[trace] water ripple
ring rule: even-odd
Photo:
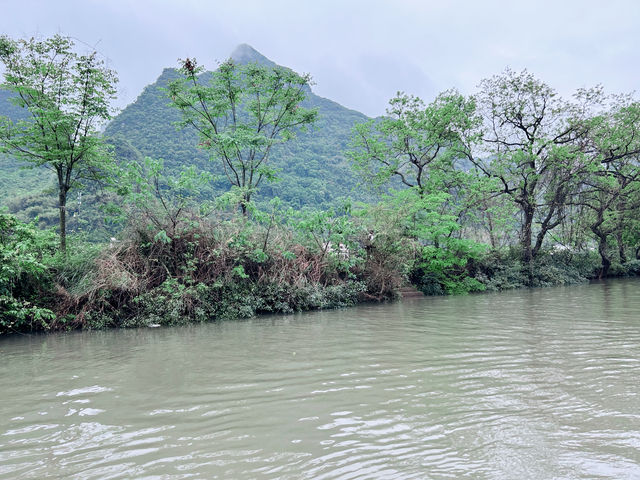
[[[178,328],[10,338],[0,341],[2,391],[3,399],[0,415],[0,479],[207,478],[276,479],[548,479],[640,479],[640,318],[640,281],[630,280],[603,284],[464,297],[424,298],[396,304]]]

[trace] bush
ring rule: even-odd
[[[635,259],[637,260],[633,260],[626,262],[628,263],[623,264],[624,271],[627,276],[636,276],[640,275],[640,260]]]
[[[485,286],[486,291],[498,291],[517,288],[522,288],[527,286],[528,278],[523,269],[521,262],[510,255],[506,255],[494,250],[479,259],[475,265],[476,270],[474,278]]]
[[[12,215],[0,212],[0,334],[5,333],[43,329],[48,329],[56,315],[42,303],[52,286],[52,275],[47,265],[56,249],[55,235],[48,231],[39,231],[34,224],[25,224]]]
[[[86,252],[62,268],[67,278],[62,290],[59,313],[76,314],[75,327],[100,328],[114,326],[133,327],[153,324],[176,325],[197,321],[210,321],[225,318],[246,318],[260,313],[281,312],[285,313],[309,309],[342,307],[355,304],[366,287],[349,269],[359,261],[334,261],[335,253],[313,251],[296,242],[292,231],[279,225],[265,226],[236,217],[212,223],[192,215],[168,228],[143,221],[131,225],[125,235],[127,239],[105,249],[95,258]]]
[[[533,263],[530,271],[528,266],[522,264],[520,252],[516,249],[501,251],[495,250],[488,252],[475,263],[475,279],[485,285],[487,291],[499,291],[508,289],[530,287],[541,287],[582,283],[594,277],[599,267],[599,258],[596,254],[588,252],[573,253],[569,252],[546,252],[539,255]]]
[[[414,285],[426,295],[459,294],[482,291],[485,289],[485,285],[473,277],[472,273],[476,259],[480,256],[484,249],[483,245],[470,241],[459,239],[449,238],[443,246],[439,247],[428,245],[422,247],[422,256],[410,274],[410,279]]]

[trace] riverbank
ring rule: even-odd
[[[399,268],[407,262],[401,260],[393,269],[388,262],[399,256],[383,259],[372,245],[366,255],[354,236],[339,242],[344,234],[321,235],[306,225],[307,238],[273,222],[264,225],[241,216],[212,220],[189,215],[174,223],[156,225],[147,217],[130,223],[121,237],[103,245],[80,243],[71,246],[66,256],[57,252],[53,235],[4,214],[3,276],[0,286],[0,333],[123,327],[138,327],[151,324],[172,325],[229,318],[246,318],[262,313],[299,311],[350,306],[362,301],[391,299],[404,280]]]
[[[482,250],[444,268],[441,259],[426,256],[420,244],[407,238],[378,235],[346,223],[329,235],[319,227],[307,224],[297,230],[272,222],[262,224],[237,216],[215,222],[194,216],[160,228],[143,218],[130,225],[120,239],[104,245],[76,243],[65,257],[56,252],[55,237],[4,214],[2,218],[4,236],[3,263],[0,302],[0,333],[173,325],[233,318],[246,318],[265,313],[279,313],[347,307],[365,302],[394,300],[403,286],[412,285],[427,295],[476,292],[583,283],[598,276],[600,258],[593,252],[549,251],[529,265],[522,264],[517,250]],[[631,276],[640,273],[640,261],[635,260],[609,269],[610,276]]]

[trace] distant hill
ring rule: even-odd
[[[14,104],[11,100],[12,97],[18,98],[17,95],[7,90],[0,89],[0,115],[6,116],[14,120],[23,119],[27,118],[29,114],[26,110],[21,107]]]
[[[21,164],[9,156],[0,153],[0,206],[7,203],[6,201],[25,195],[29,195],[50,188],[54,181],[54,178],[52,173],[43,169],[20,169]],[[0,89],[0,115],[8,117],[14,121],[28,117],[28,112],[24,109],[11,102],[12,93],[6,90]]]
[[[348,109],[333,101],[314,95],[310,89],[304,107],[318,109],[318,119],[314,126],[291,141],[273,148],[269,164],[280,170],[278,183],[263,183],[260,190],[254,198],[258,201],[265,201],[276,196],[292,207],[327,207],[341,197],[350,196],[355,199],[366,200],[366,194],[354,189],[358,182],[344,155],[350,141],[352,128],[355,124],[369,119],[363,113]],[[144,89],[136,100],[122,111],[107,125],[104,134],[113,145],[117,156],[122,159],[146,156],[164,159],[166,167],[175,172],[185,166],[193,165],[222,175],[219,160],[209,160],[207,152],[197,148],[198,140],[196,132],[190,129],[178,130],[174,125],[180,118],[180,112],[170,106],[163,88],[179,75],[176,69],[165,68],[155,82]],[[57,214],[54,177],[51,171],[44,169],[22,169],[16,160],[0,154],[0,207],[4,206],[26,219],[38,217],[42,226],[53,226],[57,224]],[[97,209],[100,200],[90,191],[82,193],[75,191],[68,206],[70,231],[88,229],[87,225],[93,225],[101,215]],[[238,63],[256,62],[270,66],[277,65],[248,45],[239,45],[230,56]],[[9,100],[12,93],[0,89],[0,113],[13,119],[24,118],[27,114],[25,110],[12,104]],[[205,195],[210,196],[228,189],[228,185],[223,178]]]
[[[256,63],[270,67],[275,67],[277,64],[264,56],[248,44],[239,44],[233,51],[230,56],[236,63],[241,64]]]
[[[346,108],[335,102],[318,96],[309,91],[303,106],[318,109],[318,121],[309,131],[301,133],[293,140],[273,149],[269,164],[280,170],[278,183],[263,184],[257,198],[262,200],[277,196],[290,205],[296,207],[329,205],[337,198],[343,196],[364,197],[353,189],[358,183],[344,155],[351,137],[352,126],[369,118],[363,114]],[[143,155],[163,159],[170,169],[177,169],[184,165],[195,165],[222,175],[219,160],[210,161],[206,152],[197,147],[198,141],[197,133],[192,129],[177,130],[174,123],[180,120],[180,112],[169,105],[169,101],[163,89],[180,74],[174,68],[166,68],[154,83],[146,87],[135,102],[126,107],[105,129],[105,136],[125,139]],[[242,64],[254,62],[271,66],[277,65],[248,45],[240,45],[231,53],[231,58]],[[222,180],[217,186],[220,191],[229,187]]]
[[[41,227],[58,226],[59,211],[57,205],[57,183],[53,172],[43,167],[35,168],[23,168],[29,164],[15,159],[8,155],[0,154],[0,209],[5,208],[25,220],[30,221],[37,218]],[[119,226],[105,224],[104,215],[98,208],[105,203],[101,193],[94,185],[82,191],[78,190],[72,191],[67,204],[67,232],[82,232],[95,240],[103,240],[115,234]],[[6,116],[13,120],[28,118],[28,111],[13,104],[10,100],[12,93],[0,89],[0,115]]]

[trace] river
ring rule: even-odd
[[[387,479],[640,479],[640,280],[632,279],[585,285],[455,297],[427,297],[383,305],[366,305],[349,309],[170,328],[105,331],[47,335],[14,336],[0,339],[0,479]]]

